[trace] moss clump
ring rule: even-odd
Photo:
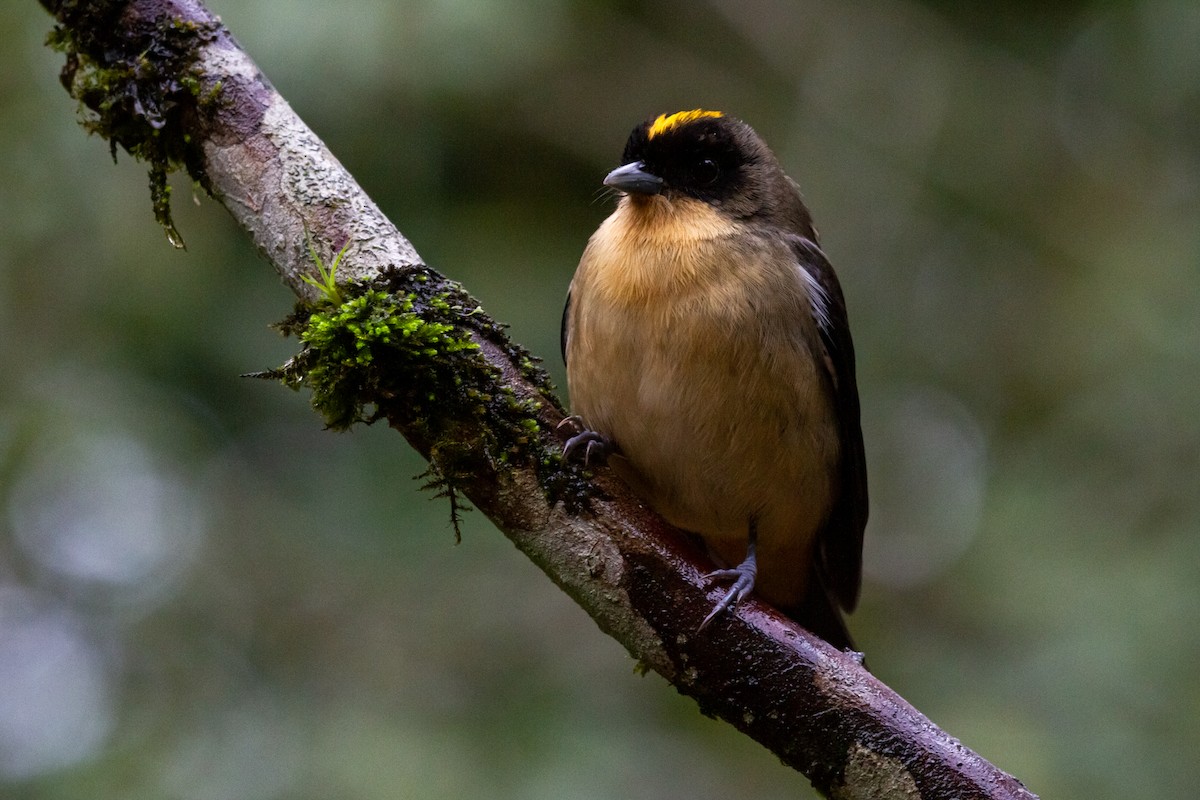
[[[196,63],[200,48],[217,37],[221,27],[214,20],[146,19],[124,14],[127,3],[102,0],[95,2],[44,2],[59,22],[47,38],[49,46],[67,55],[60,77],[71,96],[79,101],[83,127],[107,139],[115,161],[118,146],[147,163],[154,214],[172,243],[179,248],[184,244],[171,218],[168,174],[183,167],[201,184],[205,182],[199,154],[192,146],[186,123],[190,110],[218,100],[220,86],[205,88]]]
[[[574,509],[585,503],[591,487],[576,467],[563,465],[557,445],[542,431],[537,415],[544,402],[559,407],[549,380],[527,352],[512,343],[464,290],[428,269],[389,270],[373,281],[339,284],[337,294],[325,293],[315,304],[302,304],[279,326],[284,333],[297,336],[303,348],[284,366],[255,376],[279,379],[295,390],[306,386],[312,393],[312,403],[330,428],[343,430],[359,422],[370,423],[382,417],[399,424],[430,460],[426,486],[450,498],[455,530],[461,504],[456,490],[474,478],[522,465],[534,468],[552,503],[561,500]],[[519,397],[480,351],[481,341],[502,348],[518,371],[538,390],[535,397]]]
[[[364,405],[402,398],[411,408],[419,409],[437,402],[442,389],[453,388],[461,401],[472,398],[475,394],[471,386],[462,391],[460,378],[446,373],[454,354],[479,347],[449,321],[430,321],[422,313],[443,316],[455,311],[444,296],[434,296],[418,314],[416,293],[394,294],[367,284],[353,284],[343,290],[348,297],[338,305],[324,303],[311,310],[298,337],[303,346],[290,371],[293,386],[305,385],[313,391],[312,404],[331,428],[341,430],[369,418],[364,412]]]

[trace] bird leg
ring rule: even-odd
[[[756,545],[757,532],[755,520],[749,522],[749,538],[746,557],[736,568],[716,570],[705,575],[705,580],[733,580],[733,585],[698,627],[697,632],[702,631],[717,615],[726,610],[731,610],[743,599],[753,591],[757,574]]]
[[[582,453],[582,462],[584,467],[591,466],[594,458],[596,465],[603,465],[615,450],[611,439],[586,427],[581,417],[573,415],[564,418],[557,426],[559,430],[566,428],[573,432],[564,445],[562,456],[567,462]]]

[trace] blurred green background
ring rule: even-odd
[[[873,497],[863,606],[851,622],[878,675],[950,732],[1048,798],[1193,798],[1200,778],[1200,414],[1200,6],[1191,1],[1030,3],[547,0],[540,2],[345,0],[341,2],[210,2],[268,76],[435,267],[460,280],[564,381],[556,343],[561,299],[586,238],[611,206],[596,190],[634,124],[651,114],[695,107],[721,108],[754,124],[803,188],[846,291],[857,351]],[[7,1],[0,16],[0,457],[0,796],[18,798],[684,798],[809,797],[806,780],[652,676],[637,677],[632,660],[476,512],[456,548],[445,504],[417,491],[421,462],[385,428],[325,433],[303,396],[237,375],[281,363],[295,348],[267,328],[293,301],[222,209],[175,180],[175,213],[189,250],[174,252],[152,219],[144,169],[85,135],[56,77],[62,59],[41,46],[51,21],[34,0]]]

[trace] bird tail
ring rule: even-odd
[[[820,575],[814,571],[810,578],[804,599],[799,606],[787,609],[788,614],[809,631],[840,650],[858,651],[837,602],[833,599]]]

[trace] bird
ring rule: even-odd
[[[563,457],[588,464],[607,463],[641,499],[673,525],[698,536],[719,568],[705,575],[711,584],[731,584],[698,629],[703,629],[753,592],[835,647],[856,651],[843,615],[856,609],[861,587],[863,537],[868,515],[867,479],[853,347],[843,293],[799,190],[765,142],[746,122],[718,111],[695,109],[650,117],[630,133],[620,163],[602,182],[619,197],[616,207],[589,239],[569,287],[561,330],[570,406]]]

